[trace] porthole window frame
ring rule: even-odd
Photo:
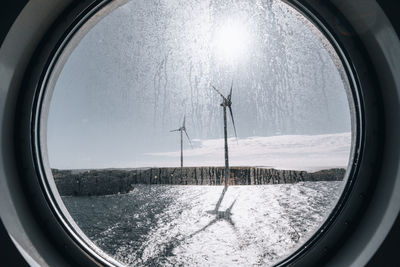
[[[374,176],[379,172],[381,163],[379,158],[384,142],[384,126],[381,120],[383,109],[379,93],[381,89],[378,83],[375,71],[371,65],[369,57],[360,39],[345,18],[340,16],[340,12],[333,6],[310,0],[305,1],[289,0],[288,3],[303,13],[316,25],[321,29],[329,32],[328,39],[332,42],[337,42],[339,55],[349,62],[347,66],[354,76],[359,92],[355,92],[359,98],[356,103],[357,108],[360,112],[359,116],[360,136],[356,141],[358,145],[359,156],[354,163],[346,188],[338,204],[333,211],[335,218],[328,219],[315,235],[293,254],[276,266],[284,266],[294,264],[298,266],[311,266],[321,264],[333,257],[336,248],[345,242],[348,233],[356,228],[361,214],[365,211],[374,188]],[[16,136],[15,145],[16,157],[18,164],[19,176],[22,182],[24,192],[32,199],[30,206],[37,214],[37,219],[47,230],[49,237],[59,249],[67,254],[69,258],[75,258],[75,262],[81,265],[105,265],[117,263],[91,248],[73,233],[54,204],[43,166],[40,166],[40,139],[38,128],[38,118],[40,118],[40,110],[38,104],[42,95],[46,78],[62,47],[83,23],[111,1],[85,1],[70,5],[53,25],[37,48],[26,73],[20,92],[16,110],[15,129]],[[351,33],[351,37],[340,35],[334,25],[338,22]]]

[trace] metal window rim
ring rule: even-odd
[[[20,173],[17,169],[14,147],[13,128],[16,102],[26,68],[36,47],[46,31],[57,17],[66,9],[72,1],[58,1],[42,0],[29,2],[22,11],[3,42],[0,52],[0,120],[1,126],[0,183],[0,212],[1,218],[6,228],[28,262],[42,266],[51,265],[55,263],[66,263],[66,259],[56,249],[52,248],[51,243],[46,237],[42,236],[41,226],[34,222],[34,215],[28,210],[27,197],[20,188]],[[377,183],[369,201],[369,209],[364,212],[363,217],[375,219],[360,221],[352,238],[340,247],[335,253],[333,260],[342,262],[341,266],[364,266],[375,252],[389,231],[400,210],[400,193],[399,150],[399,142],[396,138],[400,135],[395,123],[385,123],[384,148],[381,156],[382,164],[379,174],[380,179]],[[399,73],[400,62],[392,59],[400,58],[400,44],[396,34],[385,15],[376,2],[372,0],[368,0],[369,8],[373,7],[376,12],[376,23],[372,24],[362,17],[363,11],[363,5],[359,5],[357,1],[332,1],[333,5],[346,17],[359,36],[367,51],[373,67],[377,72],[377,76],[381,90],[384,107],[383,119],[387,122],[395,122],[400,120],[400,77]],[[300,5],[304,2],[315,7],[314,1],[291,1]],[[93,264],[101,264],[100,260],[92,259]],[[351,19],[360,14],[361,20]]]

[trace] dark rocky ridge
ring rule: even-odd
[[[135,184],[162,184],[185,185],[220,185],[224,184],[224,167],[185,167],[183,168],[158,168],[136,169],[104,169],[82,170],[64,170],[52,169],[53,176],[60,195],[72,195],[79,196],[102,195],[122,193],[126,193],[133,189]],[[294,183],[304,181],[339,181],[344,179],[345,169],[337,168],[323,170],[315,172],[311,172],[288,170],[281,170],[251,167],[231,167],[231,178],[229,182],[230,185],[252,185],[271,184]]]

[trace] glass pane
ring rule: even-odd
[[[59,192],[66,208],[79,227],[97,246],[125,265],[230,265],[273,264],[290,255],[312,236],[324,222],[340,196],[346,181],[345,175],[351,153],[352,132],[349,83],[341,62],[332,45],[310,21],[290,6],[280,1],[191,1],[175,0],[147,1],[128,1],[107,15],[86,34],[68,57],[56,81],[49,107],[47,126],[47,144],[49,163]]]

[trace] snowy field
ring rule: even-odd
[[[348,163],[350,153],[351,141],[351,132],[317,135],[286,135],[263,137],[259,137],[255,136],[241,139],[229,138],[229,154],[231,166],[252,166],[267,167],[279,169],[293,170],[316,171],[329,168],[346,168]],[[184,152],[184,158],[185,166],[224,166],[224,139],[195,140],[193,142],[193,149],[187,146]],[[140,162],[135,163],[142,167],[149,167],[178,166],[180,154],[180,150],[170,152],[152,153],[147,153]]]
[[[250,266],[258,265],[269,266],[285,258],[309,238],[321,225],[342,191],[343,182],[303,182],[295,184],[263,185],[259,186],[230,186],[224,195],[222,186],[137,185],[129,194],[91,197],[63,197],[64,202],[71,215],[85,234],[107,253],[123,264],[138,266]]]

